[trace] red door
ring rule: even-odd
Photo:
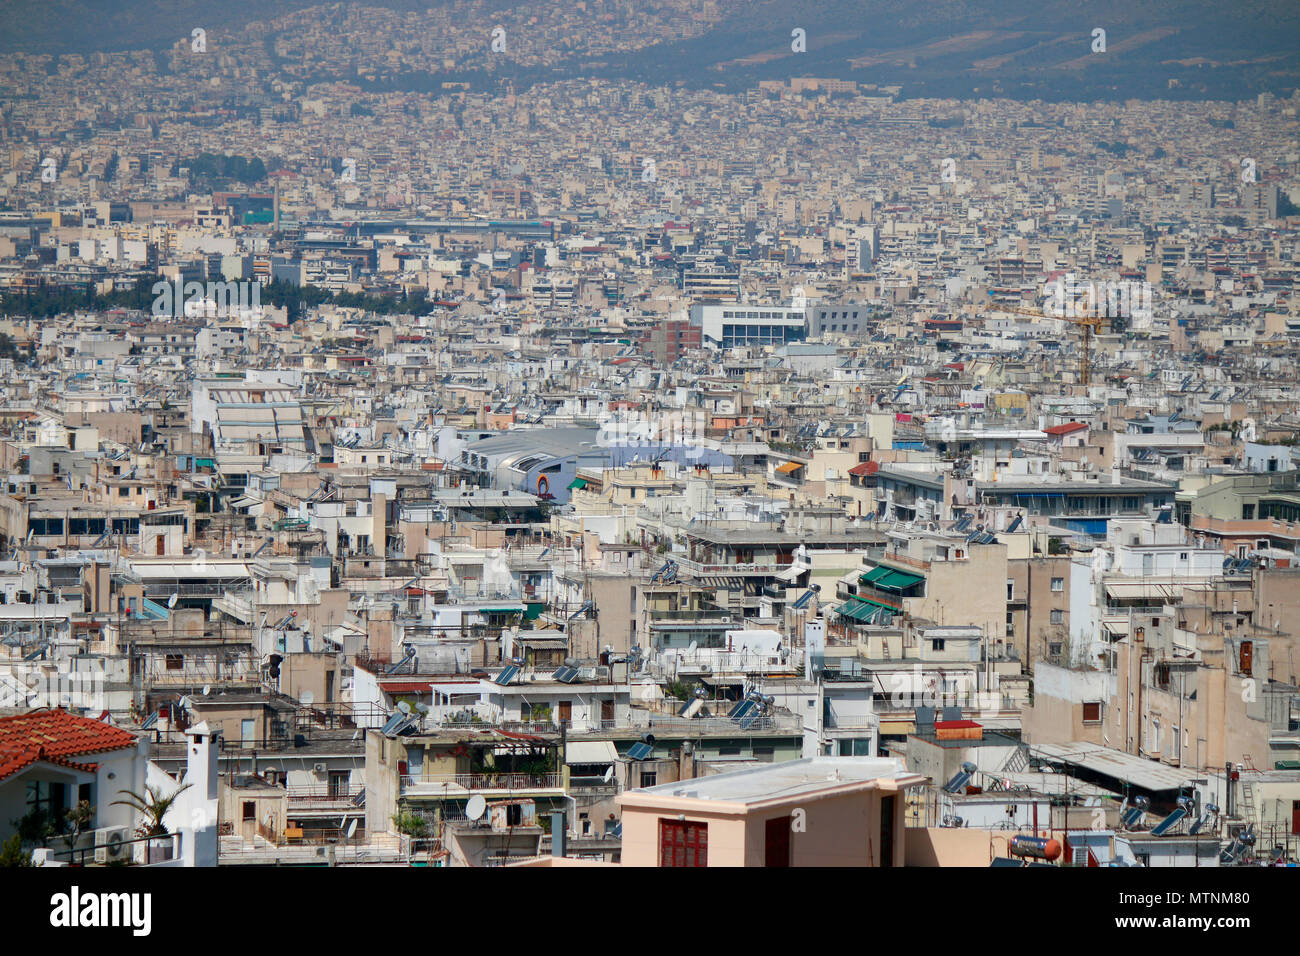
[[[791,864],[791,842],[792,820],[789,815],[767,820],[765,824],[765,867],[788,868]]]

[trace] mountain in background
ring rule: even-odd
[[[539,81],[592,77],[736,90],[750,88],[758,81],[803,76],[838,78],[881,87],[901,87],[901,96],[1070,100],[1146,98],[1241,99],[1266,91],[1287,95],[1300,86],[1300,3],[1290,0],[1159,0],[1137,4],[1111,0],[724,0],[699,9],[687,0],[587,0],[593,15],[608,7],[624,19],[593,16],[586,30],[621,29],[627,38],[614,52],[589,50],[582,40],[557,29],[555,61],[544,66],[508,64],[508,58],[459,63],[455,78],[488,89],[509,80],[518,90]],[[262,41],[339,7],[379,7],[419,13],[433,6],[456,9],[456,28],[483,34],[492,17],[538,18],[529,28],[544,32],[557,7],[507,0],[434,4],[401,0],[321,6],[292,0],[274,5],[238,0],[217,4],[188,0],[18,0],[8,3],[0,38],[0,52],[80,53],[167,48],[201,24],[211,34],[241,35],[251,23],[266,24]],[[386,81],[385,88],[435,89],[452,74],[416,67]],[[314,78],[357,79],[355,61]],[[791,51],[793,29],[805,30],[807,52]],[[1095,28],[1106,30],[1106,52],[1092,52]],[[640,21],[641,8],[660,15]]]

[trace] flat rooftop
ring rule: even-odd
[[[814,757],[749,768],[631,791],[628,796],[635,797],[678,798],[744,805],[793,798],[857,784],[864,785],[883,780],[894,782],[923,782],[923,777],[908,772],[899,760],[875,757]]]

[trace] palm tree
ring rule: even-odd
[[[146,785],[144,795],[123,789],[118,791],[126,796],[123,800],[113,801],[112,805],[125,805],[133,808],[143,815],[144,820],[135,832],[142,837],[152,837],[165,836],[169,832],[164,824],[164,818],[181,793],[191,787],[193,783],[186,783],[167,796],[161,786]]]

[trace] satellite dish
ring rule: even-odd
[[[206,696],[210,695],[211,691],[211,685],[205,685],[202,689],[202,695]]]
[[[690,643],[688,647],[688,651],[695,652],[698,648],[697,642],[693,640]]]
[[[358,819],[354,817],[349,824],[346,833],[347,839],[352,839],[355,835],[359,823]]]
[[[480,795],[474,795],[467,800],[466,809],[466,817],[472,821],[476,821],[481,819],[486,810],[486,800]]]
[[[427,714],[431,709],[429,705],[421,702],[416,704],[415,707],[416,711],[421,714]]]
[[[410,715],[412,709],[410,704],[406,700],[402,700],[397,703],[397,709],[404,714]]]
[[[167,607],[172,610],[176,605],[178,601],[179,595],[178,593],[173,593],[168,600]]]
[[[608,784],[612,780],[614,773],[614,767],[611,765],[606,771],[603,778],[604,783]]]
[[[305,706],[310,706],[314,701],[314,692],[307,690],[300,695],[300,702]]]

